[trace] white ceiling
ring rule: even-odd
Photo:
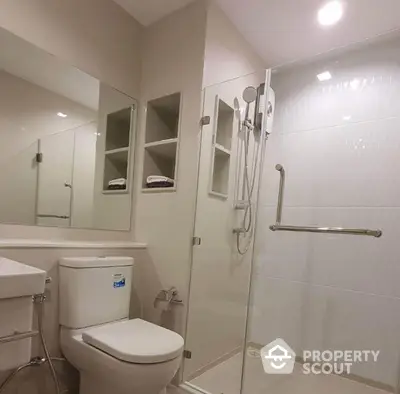
[[[335,26],[328,28],[321,28],[316,20],[318,10],[327,0],[216,0],[227,15],[266,62],[269,67],[275,66],[310,57],[327,51],[334,48],[340,47],[369,38],[400,27],[400,0],[346,0],[344,18]]]
[[[134,17],[140,23],[145,26],[149,25],[179,9],[185,6],[195,0],[113,0],[118,4]]]
[[[215,0],[228,16],[247,40],[265,61],[267,65],[271,67],[306,58],[322,53],[334,48],[340,47],[369,38],[400,27],[400,0],[344,0],[346,7],[345,15],[341,22],[335,26],[328,28],[321,28],[316,21],[316,14],[319,9],[327,0]],[[188,4],[194,0],[113,0],[124,8],[142,24],[146,26]]]

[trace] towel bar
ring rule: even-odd
[[[381,230],[376,230],[357,228],[326,227],[301,226],[285,225],[281,225],[282,216],[283,200],[285,181],[285,172],[284,168],[281,164],[277,164],[275,168],[280,172],[280,179],[278,201],[276,217],[276,223],[268,228],[272,231],[283,231],[298,232],[321,233],[352,235],[371,236],[378,238],[383,234]]]

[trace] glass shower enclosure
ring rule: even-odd
[[[400,35],[397,32],[273,70],[268,76],[254,74],[207,88],[204,93],[204,116],[210,116],[210,124],[203,126],[195,235],[201,239],[200,245],[194,246],[185,358],[183,372],[186,389],[196,392],[216,394],[299,394],[307,392],[379,394],[385,392],[399,393],[400,359],[399,244],[397,240],[399,217],[400,171]],[[259,87],[263,84],[247,115],[242,93],[249,86]],[[257,117],[252,117],[259,100],[263,117],[263,128],[257,132]]]

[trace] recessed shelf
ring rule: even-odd
[[[224,155],[229,156],[231,155],[231,151],[228,149],[219,144],[215,144],[215,148],[216,150],[215,154],[218,155]]]
[[[105,151],[105,155],[114,155],[122,153],[129,152],[129,147],[122,147],[124,148],[119,148],[111,150],[109,150]]]
[[[174,138],[172,139],[158,141],[145,144],[145,149],[150,152],[157,155],[168,158],[174,158],[176,154],[178,138]]]
[[[178,150],[179,120],[180,113],[181,97],[180,93],[176,93],[171,95],[166,96],[149,101],[147,105],[146,132],[144,151],[144,160],[142,186],[144,191],[151,192],[176,191],[176,186],[175,181]],[[169,187],[151,188],[147,187],[147,178],[150,176],[162,176],[174,180],[174,187]]]
[[[102,194],[127,194],[129,191],[126,189],[115,189],[111,190],[103,190]]]
[[[232,137],[234,114],[234,109],[222,100],[217,97],[217,106],[218,104],[217,113],[217,118],[216,120],[217,124],[216,133],[216,137],[215,142],[220,145],[229,150],[231,149]]]
[[[214,157],[213,173],[212,184],[211,192],[214,192],[223,195],[227,195],[228,193],[229,182],[230,160],[230,156],[225,154],[217,155],[217,153]]]
[[[228,198],[228,194],[224,194],[212,191],[209,191],[209,194],[212,196],[225,200]]]
[[[148,102],[147,111],[146,138],[146,143],[176,138],[178,135],[180,104],[180,93],[176,93],[171,95],[162,97]]]
[[[112,113],[107,115],[106,138],[106,151],[114,150],[120,148],[125,147],[129,147],[130,140],[131,118],[131,114],[132,108],[128,107]]]
[[[176,187],[162,187],[158,188],[142,188],[142,192],[145,193],[170,192],[174,192],[176,191]]]
[[[129,169],[130,153],[132,118],[134,111],[134,106],[129,106],[118,111],[107,114],[106,134],[105,139],[104,162],[103,187],[103,194],[120,194],[129,193],[128,176]],[[125,188],[109,189],[109,182],[120,178],[125,179]]]
[[[234,115],[234,109],[217,96],[216,95],[215,104],[215,121],[212,150],[212,166],[209,195],[220,198],[227,199],[228,195],[231,151],[233,127]]]

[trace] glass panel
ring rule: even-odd
[[[39,148],[42,155],[42,160],[38,168],[39,172],[38,177],[38,195],[36,219],[36,224],[41,225],[67,227],[71,226],[72,180],[74,141],[74,130],[67,130],[67,131],[44,137],[39,140]]]
[[[258,179],[261,146],[260,131],[242,127],[243,117],[246,112],[246,104],[241,97],[244,89],[249,86],[257,87],[264,82],[264,73],[251,75],[207,88],[204,93],[204,116],[210,116],[211,120],[210,124],[203,127],[202,135],[195,233],[201,240],[201,245],[194,246],[186,345],[186,350],[191,352],[191,358],[186,358],[184,364],[184,379],[188,385],[215,394],[225,393],[240,394],[242,363],[249,291],[252,251],[252,234],[253,226],[250,222],[250,217],[254,218],[254,209],[247,209],[249,197],[254,207],[258,187],[256,180],[250,196],[244,182],[244,163],[248,162],[248,178],[251,182]],[[255,101],[249,107],[249,119],[254,122]],[[234,229],[242,229],[248,226],[248,231],[234,233]],[[237,242],[242,254],[237,251]]]
[[[249,320],[243,394],[355,393],[376,394],[386,391],[399,393],[400,326],[398,226],[400,222],[400,179],[399,175],[400,119],[400,36],[391,35],[299,64],[281,68],[272,73],[271,86],[276,96],[275,104],[272,95],[273,117],[272,133],[267,143],[258,212],[251,300],[251,315]],[[276,208],[280,176],[274,167],[280,163],[286,171],[282,223],[299,226],[329,226],[349,228],[382,229],[382,238],[364,236],[270,231],[269,226],[275,223]],[[287,343],[275,342],[279,337]]]

